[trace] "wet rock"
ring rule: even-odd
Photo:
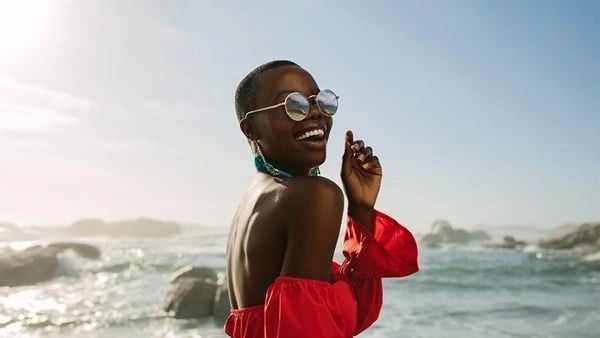
[[[215,283],[192,277],[182,277],[176,281],[173,288],[167,295],[164,307],[165,311],[169,312],[176,318],[182,319],[189,318],[199,318],[212,315],[215,302],[215,297],[218,285]]]
[[[437,234],[431,234],[431,233],[426,235],[421,239],[420,244],[423,246],[431,248],[436,248],[440,246],[443,241],[441,236]]]
[[[173,283],[177,282],[179,279],[189,277],[196,278],[204,280],[208,282],[216,283],[218,279],[218,275],[213,269],[205,267],[197,267],[188,265],[181,268],[174,273],[173,274],[170,279],[170,282]]]
[[[170,282],[174,285],[172,289],[167,295],[164,304],[164,309],[176,318],[199,318],[213,315],[218,322],[224,322],[230,311],[230,303],[226,279],[220,285],[218,282],[218,275],[213,269],[205,267],[186,266],[174,272]]]
[[[575,246],[572,250],[573,254],[580,257],[598,253],[600,253],[600,242],[596,244],[582,244]]]
[[[509,236],[505,236],[503,240],[503,243],[497,244],[491,244],[486,246],[489,247],[494,248],[513,249],[517,249],[522,248],[527,245],[527,242],[523,241],[519,241],[514,238],[515,237]]]
[[[73,250],[79,255],[85,258],[96,259],[100,257],[100,250],[91,245],[80,243],[66,243],[54,243],[44,247],[37,245],[28,248],[22,251],[13,251],[0,254],[0,286],[13,286],[28,285],[49,280],[53,278],[56,274],[58,269],[58,261],[57,254],[65,250]]]
[[[49,280],[54,277],[58,266],[58,261],[56,255],[57,251],[55,249],[36,246],[22,251],[17,251],[5,253],[0,256],[0,286],[13,286],[28,285]]]
[[[439,247],[442,243],[467,244],[472,240],[486,240],[492,238],[485,231],[477,231],[472,233],[462,229],[454,229],[446,220],[438,220],[433,223],[430,232],[421,239],[420,244],[423,246],[431,248]]]
[[[578,225],[569,225],[557,228],[544,238],[538,242],[538,247],[546,249],[574,249],[588,247],[587,251],[594,250],[600,250],[600,223],[585,223]]]
[[[71,242],[59,242],[53,243],[48,245],[48,248],[53,248],[60,252],[67,250],[72,250],[82,257],[90,259],[98,259],[100,256],[100,250],[96,247],[88,244]]]

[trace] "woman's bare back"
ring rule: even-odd
[[[285,220],[280,209],[276,207],[278,198],[284,188],[271,177],[266,175],[259,175],[242,199],[232,221],[227,248],[228,284],[230,292],[231,304],[233,308],[241,308],[264,303],[264,296],[268,287],[279,274],[284,256],[286,240],[285,235],[285,227],[281,222]]]
[[[264,303],[267,289],[279,275],[301,276],[314,279],[329,280],[329,267],[339,232],[343,203],[343,193],[335,183],[323,177],[297,177],[288,181],[275,179],[268,175],[259,173],[240,203],[232,222],[227,249],[227,270],[228,284],[232,308],[237,309]]]

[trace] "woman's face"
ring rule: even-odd
[[[267,160],[277,168],[287,171],[294,175],[306,174],[309,169],[323,163],[326,158],[326,145],[332,126],[332,118],[321,113],[311,98],[311,107],[308,115],[303,121],[295,121],[289,118],[283,106],[254,114],[249,119],[253,125],[255,135],[258,139],[263,153]],[[261,77],[258,85],[256,99],[256,109],[276,104],[284,101],[287,95],[293,92],[298,92],[306,96],[315,95],[319,92],[319,88],[312,76],[305,70],[296,66],[280,66],[264,72]],[[324,133],[323,139],[319,141],[307,139],[299,140],[298,137],[306,132],[315,129],[322,129]]]

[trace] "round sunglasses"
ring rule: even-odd
[[[298,92],[295,92],[288,94],[283,102],[270,106],[250,111],[245,113],[243,120],[249,115],[255,113],[283,106],[285,106],[285,110],[290,119],[297,121],[302,121],[308,116],[310,108],[310,99],[315,98],[316,105],[323,114],[327,116],[332,116],[336,113],[338,106],[338,101],[339,97],[332,91],[328,89],[323,89],[318,94],[307,97]]]

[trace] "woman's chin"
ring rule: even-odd
[[[308,151],[315,152],[325,152],[327,145],[327,139],[323,138],[319,140],[296,140],[296,142],[299,146]]]

